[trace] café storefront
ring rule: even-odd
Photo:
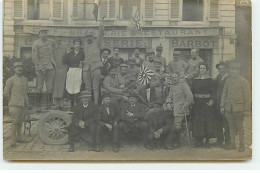
[[[198,27],[194,28],[179,28],[167,27],[163,28],[157,27],[143,27],[143,32],[128,29],[127,27],[117,27],[119,28],[105,26],[105,32],[103,46],[112,49],[115,47],[120,47],[120,54],[122,58],[126,59],[131,56],[133,52],[133,48],[137,47],[141,48],[141,55],[144,59],[146,48],[151,48],[155,49],[157,45],[162,44],[163,48],[163,56],[166,57],[167,62],[172,61],[172,53],[174,49],[181,51],[182,57],[186,62],[190,55],[190,49],[197,48],[200,50],[200,55],[210,66],[211,74],[215,76],[216,71],[214,67],[223,57],[223,37],[221,34],[221,28]],[[68,46],[72,46],[74,38],[83,40],[87,32],[94,32],[94,35],[97,35],[97,28],[75,27],[50,27],[52,26],[43,28],[48,29],[49,37],[56,40],[59,45],[65,49]],[[31,57],[31,48],[34,41],[38,39],[38,31],[44,27],[38,26],[23,26],[22,30],[17,30],[15,38],[16,42],[15,48],[18,56],[25,57]]]

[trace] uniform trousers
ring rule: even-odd
[[[42,92],[43,88],[44,82],[46,83],[46,88],[48,93],[52,93],[54,85],[55,73],[55,69],[46,69],[45,71],[41,71],[37,70],[37,88],[38,92]]]
[[[93,90],[95,91],[99,91],[100,84],[100,80],[101,74],[100,68],[95,68],[97,69],[91,70],[90,68],[87,70],[83,70],[83,81],[85,85],[85,89],[89,91],[91,91],[93,86]]]
[[[74,144],[76,140],[81,134],[89,132],[90,134],[89,140],[88,142],[92,144],[95,143],[96,124],[95,123],[91,123],[87,125],[83,128],[79,127],[72,123],[68,128],[68,139],[70,144]]]
[[[25,116],[25,109],[26,111],[25,107],[11,106],[13,107],[9,107],[9,115],[10,113],[12,123],[11,128],[11,136],[12,142],[10,143],[15,144],[16,144],[17,140],[20,140],[21,136],[22,124],[24,120]]]
[[[98,125],[97,127],[96,136],[96,143],[99,144],[100,144],[101,140],[103,139],[103,135],[107,132],[109,132],[110,133],[108,128],[103,126]],[[109,124],[112,125],[112,142],[116,144],[118,144],[119,140],[119,138],[118,125],[115,125]]]
[[[174,116],[174,122],[176,129],[181,129],[182,122],[184,118],[184,116]]]
[[[230,143],[231,145],[235,145],[235,141],[236,131],[238,132],[240,145],[244,145],[244,127],[243,129],[244,113],[242,112],[232,112],[226,111],[225,114],[226,120],[227,118],[229,128],[230,136]]]

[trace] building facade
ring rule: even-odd
[[[50,37],[57,40],[63,45],[70,45],[75,38],[84,39],[86,32],[92,32],[97,33],[99,22],[96,21],[93,11],[96,2],[99,6],[99,17],[105,15],[105,33],[103,46],[108,48],[119,47],[121,51],[121,56],[126,59],[133,54],[133,48],[137,47],[141,47],[143,58],[147,47],[154,48],[161,43],[164,49],[163,54],[168,63],[172,58],[172,53],[174,49],[181,50],[183,60],[189,58],[191,48],[198,48],[200,51],[200,55],[210,66],[212,76],[216,76],[216,72],[215,65],[222,60],[229,60],[235,58],[235,46],[236,42],[235,25],[235,0],[98,0],[4,0],[4,13],[3,17],[4,31],[3,54],[9,56],[26,57],[30,57],[32,44],[38,37],[38,31],[43,28],[48,29]],[[132,17],[140,16],[142,31],[137,31]]]

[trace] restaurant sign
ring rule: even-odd
[[[170,45],[174,48],[200,48],[209,49],[218,48],[218,38],[216,37],[191,37],[187,38],[177,37],[178,38],[174,38],[170,39]]]
[[[162,28],[143,28],[143,32],[135,31],[131,31],[126,29],[124,30],[112,30],[106,29],[104,35],[104,37],[109,37],[113,38],[118,37],[120,38],[125,37],[179,37],[183,37],[214,36],[218,36],[219,34],[219,29],[217,28]],[[23,29],[23,33],[36,34],[38,34],[39,30],[43,29],[47,29],[50,36],[55,36],[76,37],[82,37],[86,35],[88,33],[92,33],[96,36],[98,34],[98,30],[82,28],[76,28],[66,27],[68,28],[48,27],[47,28],[36,26],[24,26]]]

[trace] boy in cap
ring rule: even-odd
[[[74,152],[74,146],[76,138],[80,135],[88,131],[90,132],[90,137],[88,142],[89,146],[89,150],[92,151],[94,150],[99,151],[98,145],[96,149],[95,141],[96,123],[96,118],[98,109],[95,103],[91,102],[91,92],[87,91],[82,91],[79,96],[80,102],[78,102],[74,108],[73,113],[72,122],[70,126],[69,124],[68,131],[68,138],[70,146],[69,151],[70,152]]]
[[[244,142],[244,130],[243,126],[244,116],[252,114],[251,113],[251,93],[249,84],[247,80],[240,75],[239,74],[241,66],[240,65],[236,60],[232,61],[231,61],[229,65],[230,69],[230,78],[226,80],[221,98],[220,109],[221,113],[224,114],[228,122],[230,135],[230,142],[229,146],[226,147],[227,150],[235,150],[236,146],[235,141],[236,131],[238,132],[240,145],[239,146],[239,152],[241,152],[245,151]]]
[[[54,59],[54,47],[55,43],[54,41],[47,38],[48,36],[48,30],[40,30],[39,32],[39,36],[40,38],[33,43],[32,48],[32,59],[35,65],[37,77],[37,94],[36,98],[37,98],[36,102],[37,108],[37,112],[41,112],[41,103],[42,93],[44,82],[46,83],[47,93],[47,108],[48,110],[51,106],[52,100],[52,95],[54,83],[55,73],[55,69],[56,65]]]
[[[110,132],[112,133],[113,149],[114,152],[118,152],[119,150],[119,141],[118,136],[119,138],[118,126],[119,120],[120,118],[119,113],[116,108],[115,105],[112,104],[110,99],[111,97],[112,96],[108,93],[104,93],[102,96],[102,104],[99,108],[97,116],[97,124],[98,122],[97,131],[96,142],[97,148],[100,148],[100,142],[105,132]]]
[[[24,120],[25,116],[25,110],[29,103],[28,92],[28,82],[27,78],[23,76],[23,66],[22,62],[15,62],[14,65],[14,69],[15,75],[10,78],[6,81],[6,83],[3,94],[9,101],[9,113],[11,117],[12,122],[11,131],[11,147],[15,147],[16,146],[16,142],[26,142],[21,137],[22,124]]]

